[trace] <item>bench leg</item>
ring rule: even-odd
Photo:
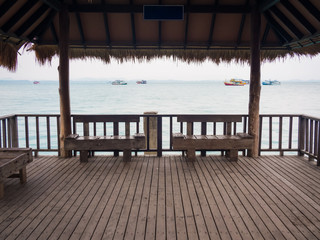
[[[23,184],[27,182],[27,178],[26,167],[23,167],[23,168],[19,170],[19,173],[20,183]]]
[[[88,151],[86,151],[82,150],[81,152],[80,150],[80,162],[88,162]]]
[[[3,182],[0,182],[0,199],[4,197],[4,186]]]
[[[131,161],[131,150],[124,150],[123,153],[123,160],[126,161]]]
[[[230,150],[226,151],[226,156],[232,161],[237,161],[238,159],[238,152],[237,148],[236,150],[232,149],[234,150]]]
[[[195,154],[196,156],[195,151],[195,149],[188,149],[187,152],[187,161],[195,161],[195,156],[196,158]]]

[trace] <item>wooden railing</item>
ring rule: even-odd
[[[304,115],[262,114],[260,120],[259,154],[277,153],[283,156],[285,152],[303,155],[307,155],[311,160],[316,159],[319,166],[320,162],[320,119]],[[18,114],[0,117],[0,147],[31,147],[35,153],[42,152],[59,152],[59,133],[60,129],[59,120],[59,115]],[[142,152],[156,152],[159,157],[165,152],[172,152],[172,133],[181,132],[185,132],[187,127],[182,124],[177,122],[177,115],[168,114],[162,115],[141,115],[137,115],[141,118],[140,122],[130,129],[135,132],[145,132],[147,140],[146,149]],[[109,125],[103,122],[90,125],[90,136],[103,135],[107,134],[112,135],[113,131],[124,132],[124,127],[120,124],[113,124]],[[222,124],[212,123],[199,123],[199,125],[194,124],[194,134],[224,134],[226,123]],[[248,115],[241,115],[243,119],[242,123],[232,123],[232,133],[244,132],[248,131]],[[151,129],[156,126],[156,145],[150,144]],[[73,125],[72,133],[81,133],[83,127],[78,123]]]

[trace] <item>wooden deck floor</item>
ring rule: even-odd
[[[79,163],[78,158],[63,159],[56,157],[37,157],[28,167],[28,183],[22,187],[16,179],[8,179],[5,183],[5,196],[0,202],[0,239],[152,239],[278,239],[320,239],[320,169],[301,157],[291,156],[284,157],[266,156],[255,159],[241,157],[237,163],[231,162],[220,156],[198,157],[196,162],[190,163],[177,156],[159,157],[134,157],[132,162],[125,163],[119,158],[98,156],[90,159],[88,163]]]

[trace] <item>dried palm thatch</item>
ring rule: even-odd
[[[208,49],[156,49],[152,48],[148,49],[120,49],[98,48],[83,48],[71,47],[69,54],[70,59],[98,59],[106,63],[110,63],[112,57],[121,63],[127,61],[147,61],[159,58],[171,58],[175,60],[180,60],[189,63],[193,62],[200,63],[209,60],[217,64],[234,61],[238,63],[250,63],[250,49],[216,49],[212,48]],[[261,50],[261,62],[270,62],[279,59],[284,59],[288,57],[299,56],[314,56],[320,53],[320,44],[316,44],[302,48],[298,48],[291,50],[287,49]],[[31,48],[36,52],[36,57],[40,63],[50,62],[55,55],[59,55],[59,50],[57,46],[39,46],[35,45]]]
[[[15,71],[17,66],[17,53],[19,48],[16,45],[9,43],[1,41],[0,42],[0,66],[6,68],[11,71]]]
[[[69,53],[70,59],[97,59],[110,64],[111,58],[115,59],[120,63],[128,61],[136,61],[140,62],[160,58],[168,58],[176,60],[180,60],[189,63],[193,62],[200,63],[208,60],[218,64],[222,62],[226,62],[228,63],[232,61],[239,63],[250,63],[250,49],[226,49],[221,48],[197,49],[164,49],[166,48],[158,49],[150,48],[140,49],[90,48],[86,48],[71,46]],[[312,57],[320,53],[320,44],[314,44],[307,47],[290,49],[261,50],[261,62],[270,62],[279,59],[284,59],[288,57],[299,56],[303,56],[307,55]],[[9,43],[0,42],[0,65],[12,71],[16,70],[17,60],[17,52],[18,48],[14,45]],[[54,56],[59,56],[59,49],[57,45],[33,45],[27,44],[26,47],[30,50],[35,51],[36,58],[40,64],[50,63]]]

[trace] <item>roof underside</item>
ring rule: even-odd
[[[178,56],[183,52],[192,52],[202,56],[209,56],[214,51],[219,55],[226,51],[236,56],[236,51],[247,51],[250,47],[250,13],[255,0],[67,0],[63,1],[55,0],[0,0],[0,38],[3,43],[9,43],[18,49],[25,43],[33,43],[37,46],[57,46],[59,42],[59,13],[63,4],[67,4],[70,22],[70,49],[82,50],[82,54],[95,56],[96,49],[104,49],[106,54],[117,52],[123,54],[148,56],[148,52],[165,52]],[[283,56],[288,53],[317,54],[320,50],[320,0],[259,0],[258,2],[261,13],[261,50],[277,56]],[[183,5],[184,13],[183,20],[168,20],[164,21],[152,20],[144,20],[143,5]]]

